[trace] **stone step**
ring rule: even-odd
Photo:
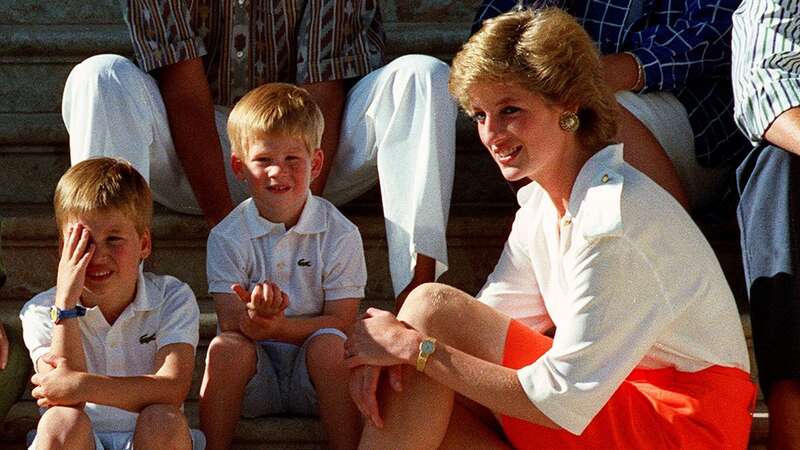
[[[3,255],[8,281],[0,291],[0,299],[25,299],[54,285],[57,262],[56,232],[51,209],[48,205],[28,206],[4,206],[0,210],[3,221],[2,231]],[[498,259],[514,213],[506,206],[495,207],[490,203],[453,208],[448,227],[448,241],[450,269],[441,280],[475,294]],[[200,217],[178,214],[159,208],[152,226],[154,245],[153,255],[147,260],[146,268],[155,272],[171,274],[188,283],[199,296],[204,296],[207,288],[205,277],[205,245],[208,230]],[[363,239],[367,264],[370,270],[366,294],[368,298],[385,299],[393,297],[388,271],[384,224],[379,208],[373,204],[362,207],[351,205],[344,209],[346,215],[359,227]]]

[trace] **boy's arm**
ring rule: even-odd
[[[356,321],[360,298],[348,298],[326,302],[321,316],[286,317],[282,314],[278,315],[271,319],[263,319],[256,322],[246,318],[242,319],[241,326],[245,335],[255,340],[270,339],[297,344],[301,344],[312,334],[316,331],[323,328],[335,328],[345,332]]]
[[[62,310],[74,309],[77,305],[85,283],[85,273],[94,251],[94,246],[90,243],[91,237],[89,231],[80,224],[75,223],[67,225],[63,241],[58,269],[55,300],[53,305]],[[80,318],[65,319],[53,326],[50,354],[54,356],[63,358],[70,369],[81,372],[86,371],[86,363],[79,323]],[[39,373],[46,373],[52,370],[52,366],[43,361],[40,357],[36,362],[36,368]]]
[[[75,371],[65,364],[65,359],[57,357],[41,358],[42,364],[49,362],[52,366],[50,372],[35,374],[31,381],[38,386],[31,391],[39,406],[74,405],[83,402],[90,402],[119,408],[134,412],[138,412],[151,404],[172,404],[178,406],[182,404],[190,388],[194,362],[194,350],[191,344],[183,343],[167,344],[157,351],[155,359],[155,374],[127,377],[115,377]]]
[[[218,325],[221,332],[230,331],[241,332],[239,325],[240,318],[246,311],[246,307],[237,294],[231,293],[213,293],[212,295],[214,302]]]

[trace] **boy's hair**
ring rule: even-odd
[[[246,158],[246,151],[249,142],[260,135],[270,134],[297,137],[303,140],[309,152],[320,147],[324,126],[324,120],[321,110],[306,90],[288,83],[268,83],[252,90],[237,102],[228,119],[227,129],[233,153],[241,159]]]
[[[118,211],[133,222],[137,231],[140,235],[149,228],[152,216],[152,198],[150,189],[146,181],[130,163],[124,160],[104,157],[85,160],[71,167],[60,179],[55,190],[54,205],[56,222],[59,230],[63,230],[66,221],[75,217],[97,212]]]
[[[480,30],[473,35],[454,58],[449,84],[450,91],[464,109],[470,111],[469,91],[472,86],[483,83],[514,83],[543,97],[545,102],[553,104],[576,105],[580,122],[577,137],[587,150],[595,152],[613,141],[617,128],[614,98],[601,76],[598,50],[582,26],[569,14],[558,8],[547,8],[538,10],[525,10],[510,12],[485,21]]]

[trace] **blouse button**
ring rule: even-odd
[[[604,174],[601,179],[602,183],[607,183],[609,180],[609,176],[606,174]]]

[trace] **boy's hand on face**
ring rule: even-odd
[[[41,358],[54,369],[46,373],[37,373],[31,378],[31,382],[36,386],[31,392],[33,397],[37,399],[38,407],[67,406],[78,406],[82,407],[84,402],[80,398],[81,393],[86,391],[81,386],[83,373],[72,370],[65,358],[47,354]]]
[[[256,317],[265,318],[271,318],[280,314],[288,307],[289,300],[288,295],[281,291],[275,283],[267,282],[256,284],[252,292],[247,292],[240,284],[233,284],[231,287],[243,303],[245,303],[249,317],[254,320]]]
[[[85,282],[86,270],[92,258],[95,248],[88,230],[80,224],[70,224],[67,229],[60,258],[57,277],[56,306],[65,309],[74,308],[80,298]]]

